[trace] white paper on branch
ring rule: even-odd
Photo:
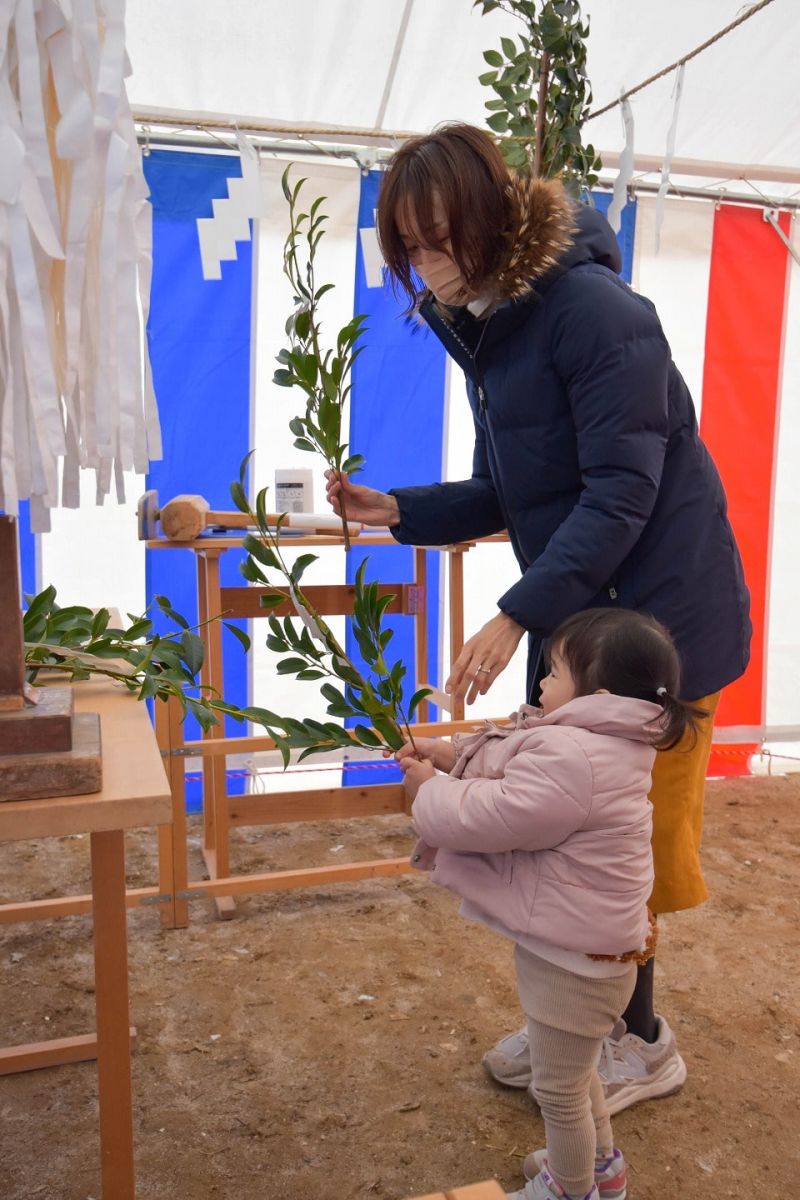
[[[152,259],[148,195],[125,85],[130,68],[125,50],[125,0],[0,0],[0,391],[0,508],[15,515],[20,501],[30,497],[32,526],[37,532],[49,528],[49,510],[59,502],[59,465],[62,504],[78,506],[80,468],[95,469],[99,503],[114,485],[118,498],[124,499],[123,470],[146,471],[150,461],[161,457],[161,439],[145,337]]]

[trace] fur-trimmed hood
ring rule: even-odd
[[[524,178],[514,174],[508,188],[513,214],[507,262],[487,289],[502,301],[520,299],[579,263],[594,261],[618,273],[622,264],[616,239],[606,220],[593,207],[578,204],[570,199],[559,181]]]
[[[576,227],[575,208],[558,181],[525,178],[514,174],[507,189],[512,211],[512,220],[508,240],[508,255],[506,263],[486,290],[502,300],[519,299],[530,291],[533,284],[551,271],[573,244]]]

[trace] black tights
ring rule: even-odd
[[[645,965],[638,968],[636,982],[633,994],[626,1010],[622,1015],[629,1032],[641,1038],[648,1043],[653,1043],[657,1036],[657,1021],[653,1007],[653,990],[654,960],[652,956]]]

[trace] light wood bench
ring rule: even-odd
[[[451,1191],[436,1193],[414,1198],[414,1200],[505,1200],[506,1193],[495,1180],[491,1180],[458,1188]]]

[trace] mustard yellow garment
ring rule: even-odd
[[[708,891],[701,870],[699,854],[702,835],[705,777],[711,746],[714,716],[721,694],[717,692],[695,702],[710,715],[701,720],[696,744],[692,748],[690,739],[686,739],[673,749],[657,753],[653,771],[650,798],[653,804],[653,846],[655,882],[649,906],[656,914],[696,907],[708,897]]]

